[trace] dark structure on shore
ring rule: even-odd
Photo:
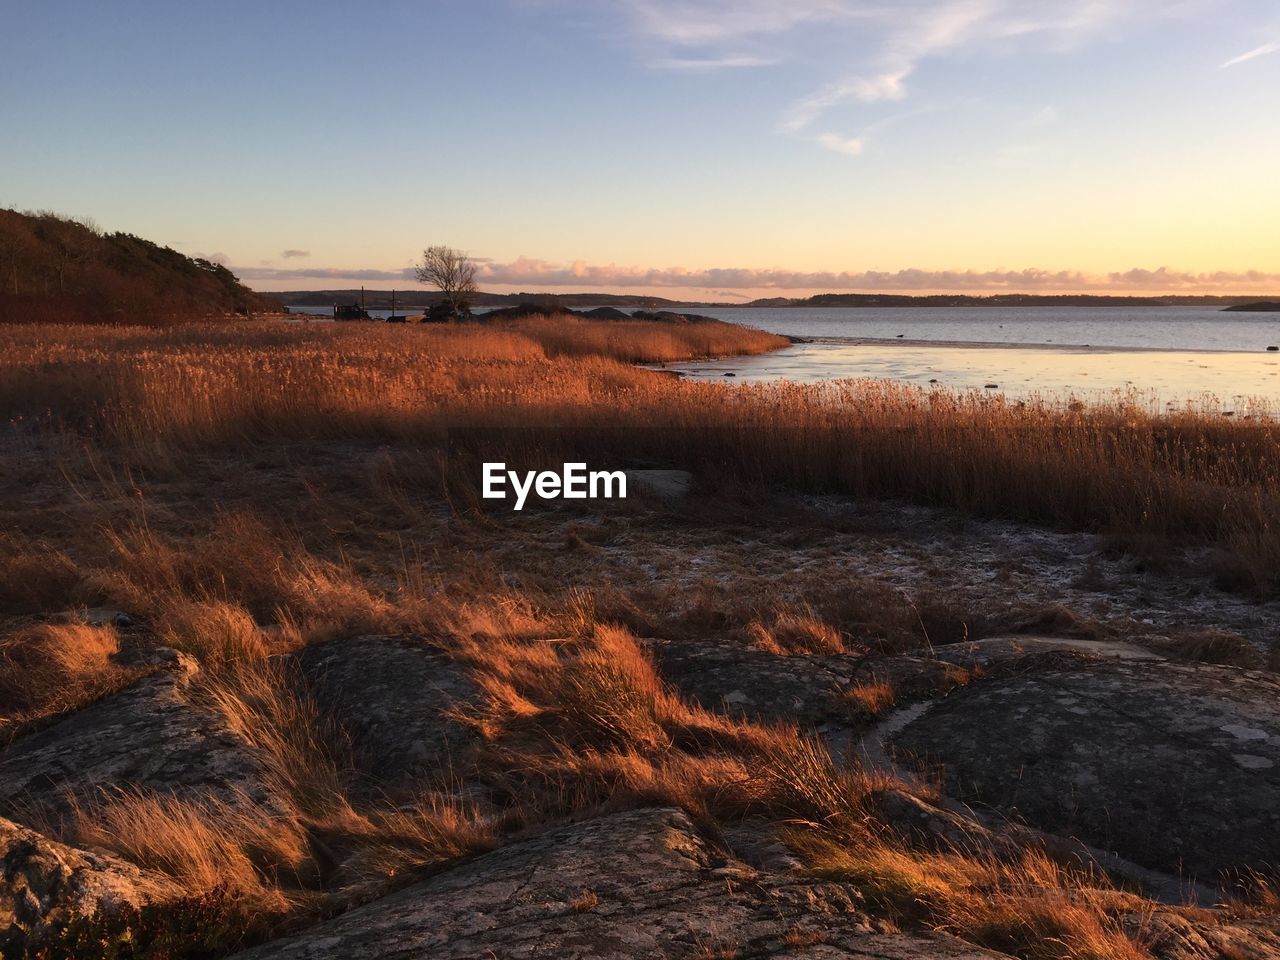
[[[349,305],[334,305],[333,310],[333,316],[335,321],[347,321],[370,320],[371,318],[367,311],[359,304],[353,304]]]

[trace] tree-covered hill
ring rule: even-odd
[[[277,304],[249,290],[223,265],[186,255],[127,233],[103,233],[91,222],[71,219],[46,212],[27,213],[0,208],[0,322],[161,323],[196,317],[279,310]]]

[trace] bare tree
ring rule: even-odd
[[[477,292],[475,263],[464,253],[446,246],[430,246],[424,250],[422,262],[416,265],[415,276],[420,283],[433,285],[441,291],[448,316],[453,318],[469,316],[471,299]]]

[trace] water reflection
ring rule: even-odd
[[[1135,394],[1139,402],[1155,411],[1171,406],[1242,415],[1260,415],[1280,407],[1280,355],[1272,353],[1140,350],[1101,348],[825,341],[798,345],[768,355],[667,366],[691,378],[713,379],[732,374],[741,383],[784,379],[799,382],[846,378],[878,378],[952,389],[998,391],[1019,399],[1037,397],[1069,402],[1072,398],[1092,402],[1114,398],[1117,392]]]

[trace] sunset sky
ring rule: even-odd
[[[1280,6],[1273,0],[788,0],[496,0],[342,3],[47,0],[6,4],[0,36],[0,206],[60,211],[224,262],[257,289],[412,286],[403,273],[427,243],[453,244],[481,260],[484,289],[632,290],[721,301],[826,290],[1056,290],[1280,292]]]

